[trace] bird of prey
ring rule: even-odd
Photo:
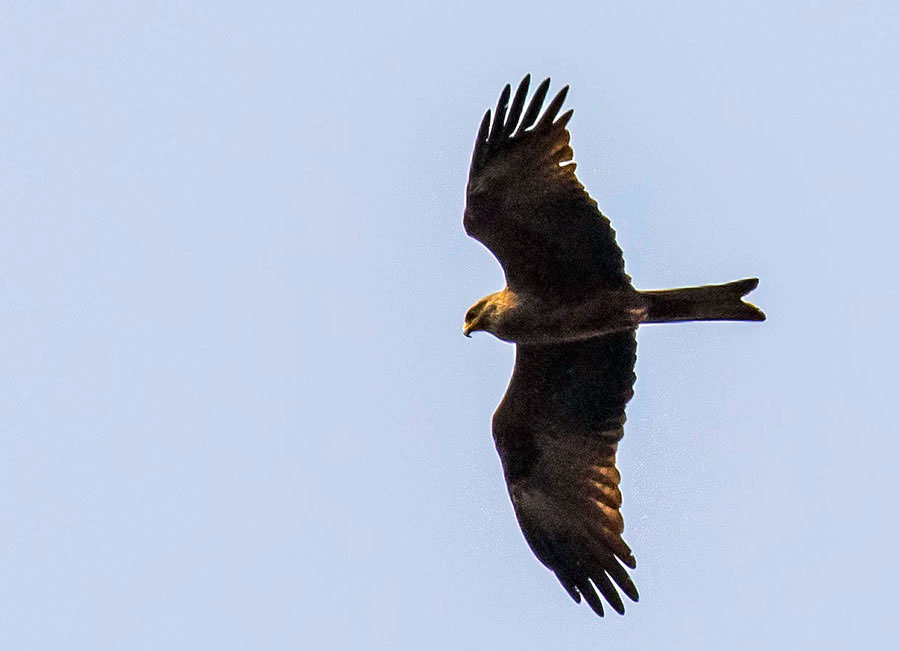
[[[515,367],[506,393],[493,417],[493,433],[514,510],[528,545],[541,562],[549,568],[576,602],[583,598],[598,615],[605,613],[601,595],[615,611],[625,614],[621,593],[636,602],[639,595],[626,568],[635,568],[635,558],[622,537],[620,474],[614,463],[625,420],[625,406],[633,394],[637,326],[644,323],[717,320],[763,321],[764,313],[741,298],[759,284],[756,277],[718,285],[651,291],[636,291],[624,269],[623,256],[609,222],[576,177],[567,124],[573,111],[558,115],[569,87],[564,87],[541,113],[550,79],[541,82],[526,108],[530,76],[525,76],[512,98],[509,84],[503,90],[494,113],[486,111],[476,139],[466,192],[464,230],[494,253],[505,273],[506,287],[477,301],[465,315],[464,335],[481,330],[516,345]]]

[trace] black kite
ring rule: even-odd
[[[740,299],[759,284],[756,278],[719,285],[644,292],[633,287],[612,227],[576,177],[567,124],[573,111],[558,116],[568,89],[563,88],[540,115],[550,80],[542,82],[525,108],[530,76],[524,78],[510,102],[511,86],[505,86],[493,115],[487,110],[475,143],[466,195],[465,230],[494,253],[504,269],[507,287],[478,301],[466,314],[464,334],[483,329],[503,340],[516,343],[516,363],[509,387],[493,418],[493,432],[514,509],[527,542],[540,561],[552,570],[576,603],[583,597],[598,615],[604,615],[600,594],[618,613],[625,613],[619,590],[635,602],[639,595],[625,568],[635,568],[635,558],[621,536],[624,526],[620,510],[622,500],[615,457],[625,420],[625,406],[633,394],[637,326],[643,323],[710,320],[763,321],[766,316],[756,307]]]

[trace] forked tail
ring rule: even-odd
[[[645,323],[656,323],[686,321],[730,320],[735,321],[762,321],[766,318],[764,313],[754,305],[740,299],[758,286],[759,281],[756,277],[718,285],[713,285],[665,290],[641,291],[642,295],[651,300]]]

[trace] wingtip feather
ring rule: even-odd
[[[557,575],[557,577],[562,585],[566,591],[577,604],[580,604],[581,600],[581,595],[578,589],[575,585],[564,580]]]
[[[504,132],[507,137],[511,135],[515,129],[521,116],[530,83],[530,74],[526,74],[518,86],[508,113],[506,127]]]
[[[603,603],[589,580],[585,579],[584,583],[580,584],[579,589],[583,594],[585,599],[593,611],[600,617],[604,617],[604,612]]]
[[[598,591],[600,592],[615,611],[624,616],[625,611],[624,604],[618,592],[606,574],[601,571],[591,578]]]
[[[569,109],[565,112],[555,121],[554,126],[560,128],[565,128],[572,117],[574,113],[574,109]]]
[[[550,78],[548,77],[537,87],[534,94],[516,133],[517,135],[521,133],[532,125],[538,117],[542,105],[550,84]]]
[[[548,106],[536,127],[536,129],[541,129],[550,126],[554,121],[558,113],[564,102],[570,87],[567,85],[562,88],[553,99]]]
[[[511,85],[507,83],[504,87],[498,100],[492,127],[490,131],[489,140],[493,140],[500,136],[505,129],[505,120],[511,92]]]

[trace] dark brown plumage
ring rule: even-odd
[[[567,128],[572,110],[559,115],[568,89],[564,87],[540,114],[550,81],[542,82],[525,108],[530,76],[524,77],[511,101],[511,87],[505,86],[493,117],[486,112],[475,143],[466,196],[465,230],[495,253],[505,272],[507,287],[478,301],[466,314],[465,335],[480,329],[517,344],[515,369],[506,393],[493,418],[493,432],[514,509],[527,542],[541,562],[551,569],[576,603],[583,597],[597,614],[604,615],[602,598],[619,613],[625,613],[620,592],[636,602],[639,595],[625,568],[635,568],[635,559],[622,537],[621,494],[615,456],[625,420],[625,406],[633,394],[637,326],[643,323],[701,320],[764,320],[764,314],[740,298],[757,286],[756,278],[721,285],[643,292],[633,288],[612,228],[576,177]]]

